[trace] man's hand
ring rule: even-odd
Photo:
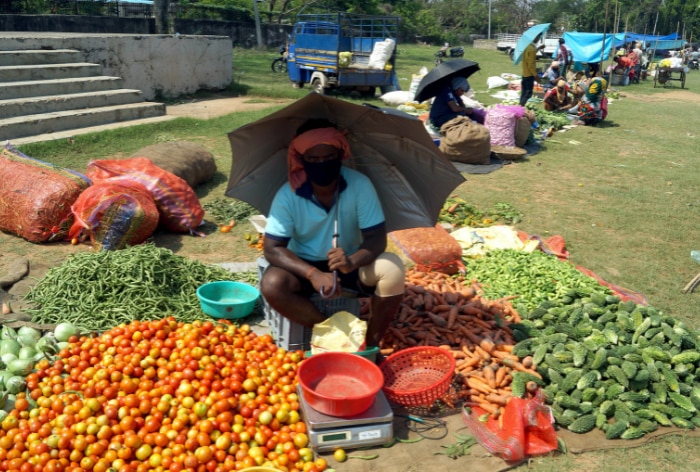
[[[309,279],[315,291],[321,294],[326,298],[334,298],[342,294],[342,289],[339,278],[338,279],[334,278],[334,274],[331,272],[323,272],[319,270],[314,270],[310,276]],[[336,288],[334,292],[333,291],[334,284]]]
[[[328,264],[330,270],[337,270],[344,274],[352,272],[354,268],[350,260],[342,248],[332,248],[328,253]]]

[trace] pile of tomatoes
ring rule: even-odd
[[[120,325],[96,337],[74,338],[53,364],[42,360],[27,378],[27,392],[18,394],[14,409],[0,422],[0,470],[45,472],[68,471],[122,472],[171,471],[232,471],[257,466],[265,466],[291,472],[324,471],[328,466],[323,458],[316,459],[311,451],[305,423],[300,419],[296,374],[303,353],[278,349],[269,335],[258,336],[246,325],[237,327],[229,323],[195,322],[186,325],[167,317],[161,320]]]

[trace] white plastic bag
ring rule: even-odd
[[[502,77],[493,76],[487,78],[487,85],[489,90],[496,88],[504,87],[509,85],[510,82]]]
[[[397,107],[408,102],[412,102],[414,97],[414,93],[409,91],[403,91],[399,90],[397,91],[388,92],[378,97],[388,106]]]
[[[384,69],[388,60],[390,59],[395,47],[395,40],[388,38],[383,41],[375,43],[371,54],[370,55],[368,63],[368,67],[372,69]]]

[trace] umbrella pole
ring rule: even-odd
[[[334,231],[332,239],[332,247],[337,249],[338,240],[339,236],[338,229],[339,203],[339,188],[336,188],[335,202],[334,219]],[[326,299],[333,295],[336,292],[337,288],[338,273],[336,269],[333,272],[334,282],[329,292],[325,292],[323,286],[320,291],[320,294],[322,298]]]
[[[599,64],[600,64],[600,69],[604,68],[603,67],[604,56],[605,50],[606,35],[607,27],[607,23],[609,11],[609,0],[606,0],[605,15],[605,20],[603,30],[603,39],[601,48],[601,52]],[[604,72],[601,70],[599,70],[599,72]],[[614,44],[614,39],[613,42]]]

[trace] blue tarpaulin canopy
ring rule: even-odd
[[[602,60],[607,60],[613,47],[616,48],[622,46],[625,42],[625,33],[619,33],[615,35],[610,34],[594,33],[566,32],[563,36],[566,46],[572,50],[574,61],[585,63],[596,63],[601,61],[601,52],[603,53]]]
[[[631,33],[627,32],[626,37],[627,41],[635,41],[644,42],[647,47],[659,50],[667,50],[680,49],[684,47],[687,41],[683,39],[676,33],[662,36],[658,35],[646,35],[635,33]]]
[[[629,42],[634,41],[645,42],[648,47],[661,50],[672,49],[679,49],[688,41],[680,39],[677,33],[663,36],[653,35],[648,35],[626,32],[614,34],[591,33],[581,32],[568,32],[563,35],[566,45],[571,49],[575,61],[585,63],[596,63],[601,61],[601,52],[603,53],[602,60],[604,61],[609,58],[611,50],[618,48]]]

